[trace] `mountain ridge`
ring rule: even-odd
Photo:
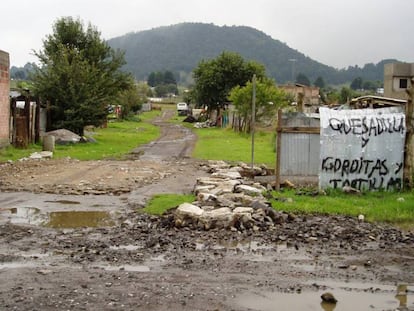
[[[362,67],[356,66],[350,66],[346,69],[337,69],[314,60],[297,50],[261,31],[248,26],[217,26],[211,23],[190,23],[186,22],[167,26],[162,26],[146,30],[131,32],[107,40],[108,46],[125,51],[126,64],[122,69],[131,72],[137,80],[146,80],[151,72],[168,70],[173,72],[180,83],[188,84],[192,82],[191,73],[200,61],[215,58],[224,51],[236,52],[247,60],[254,60],[264,65],[269,76],[275,79],[277,83],[291,82],[300,73],[306,75],[312,83],[317,77],[322,77],[327,85],[336,85],[350,82],[359,76],[365,81],[383,81],[383,68],[385,63],[398,61],[394,59],[383,60],[376,64],[370,63],[366,64]],[[20,68],[12,68],[14,73]]]
[[[383,67],[385,63],[397,61],[393,59],[384,60],[376,64],[370,63],[362,67],[350,66],[346,69],[338,69],[321,63],[292,48],[278,40],[257,29],[247,26],[217,26],[213,24],[201,23],[181,23],[168,26],[163,26],[141,31],[128,33],[123,36],[118,36],[107,41],[112,48],[124,50],[127,63],[124,69],[133,73],[136,78],[142,80],[146,78],[150,72],[157,71],[171,70],[178,75],[180,80],[187,78],[200,61],[214,58],[224,51],[236,52],[248,60],[254,60],[264,64],[268,75],[275,79],[277,83],[284,83],[292,80],[292,76],[296,77],[297,73],[303,73],[312,81],[321,76],[327,84],[338,84],[350,82],[358,76],[366,80],[383,80]]]

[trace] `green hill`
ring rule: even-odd
[[[386,60],[376,64],[367,64],[362,68],[357,66],[339,70],[311,59],[302,53],[271,37],[262,32],[250,27],[240,26],[216,26],[212,24],[194,23],[183,23],[124,35],[107,41],[112,48],[124,50],[127,63],[125,69],[133,73],[137,79],[146,79],[150,72],[169,70],[177,74],[182,81],[186,79],[197,64],[203,59],[209,59],[217,57],[223,51],[232,51],[238,53],[248,60],[255,60],[265,65],[268,75],[272,76],[279,84],[292,80],[292,70],[294,66],[295,75],[303,72],[312,82],[319,76],[323,77],[327,84],[339,84],[351,81],[355,78],[360,76],[365,80],[383,80],[383,67],[384,63],[396,60]]]

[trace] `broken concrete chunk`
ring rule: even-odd
[[[253,208],[249,207],[238,207],[233,210],[233,213],[238,214],[244,214],[249,213],[249,214],[253,213]]]
[[[202,186],[200,185],[196,185],[193,192],[197,195],[201,192],[208,192],[216,187],[214,186],[216,185],[206,185]]]
[[[231,226],[233,219],[233,215],[232,211],[228,208],[227,207],[224,207],[213,210],[204,212],[199,218],[200,223],[202,223],[205,229],[218,228],[227,228]]]
[[[235,187],[236,192],[242,192],[248,195],[255,196],[261,195],[261,194],[263,190],[259,189],[256,188],[248,185],[239,185]]]
[[[197,200],[201,202],[212,201],[217,201],[217,196],[213,194],[209,193],[199,192],[197,195]]]
[[[200,217],[204,212],[201,208],[195,205],[188,203],[182,203],[176,210],[176,216],[181,217],[179,216],[185,217],[189,217],[191,218],[196,217]]]
[[[212,174],[213,177],[216,177],[226,179],[226,178],[231,179],[238,179],[242,178],[241,174],[237,171],[225,170],[219,170]]]

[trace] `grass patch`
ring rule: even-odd
[[[202,129],[194,129],[194,131],[198,137],[198,140],[193,155],[195,158],[215,160],[221,160],[237,162],[242,161],[242,162],[251,163],[251,134],[237,133],[231,129],[211,128],[204,128]],[[254,147],[255,151],[254,156],[254,162],[257,164],[265,164],[273,168],[275,165],[274,139],[274,135],[270,132],[259,131],[255,135],[255,142]]]
[[[16,148],[10,145],[4,148],[0,148],[0,162],[5,162],[9,160],[15,161],[16,160],[26,157],[35,152],[38,152],[42,150],[42,146],[39,144],[30,144],[27,149]]]
[[[136,147],[150,142],[159,136],[159,128],[154,126],[147,122],[120,121],[122,122],[112,122],[108,124],[108,128],[104,129],[98,129],[92,137],[98,142],[83,144],[57,145],[54,154],[54,158],[61,158],[69,156],[81,160],[115,159],[119,159],[124,155]]]
[[[159,194],[152,197],[143,211],[149,214],[156,215],[161,215],[170,209],[174,208],[183,203],[188,202],[192,202],[195,200],[195,196],[191,194],[190,195],[168,194]]]
[[[287,191],[275,192],[272,194],[279,199],[279,200],[272,200],[272,205],[275,209],[289,212],[313,214],[349,215],[355,217],[361,214],[365,216],[365,220],[372,222],[392,223],[406,229],[414,229],[414,192],[367,192],[360,195],[354,195],[346,194],[341,191],[328,191],[326,195],[319,195],[315,196],[307,195],[299,195],[293,190],[285,190]],[[292,198],[292,202],[280,200],[284,198]]]
[[[62,158],[69,157],[81,160],[97,160],[110,158],[113,159],[119,159],[124,155],[140,145],[148,143],[157,138],[160,134],[159,128],[149,123],[152,119],[160,114],[160,111],[151,111],[139,115],[141,122],[133,121],[119,121],[109,122],[107,128],[101,129],[97,129],[92,135],[97,143],[84,143],[64,145],[55,145],[54,158]],[[0,162],[11,160],[17,160],[24,157],[28,157],[31,153],[41,151],[43,146],[39,145],[32,145],[27,149],[18,149],[11,146],[0,150]]]

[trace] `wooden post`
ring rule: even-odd
[[[282,126],[282,110],[280,109],[279,108],[278,113],[276,136],[276,158],[275,173],[276,181],[275,190],[278,191],[280,190],[280,159],[281,151],[280,153],[281,148],[281,144]]]
[[[15,147],[24,149],[28,147],[28,142],[27,121],[27,117],[25,116],[17,116],[15,120],[16,133],[15,142]]]
[[[36,109],[35,116],[36,114],[35,121],[35,143],[38,143],[40,140],[40,102],[38,98],[36,100]]]
[[[414,127],[413,124],[413,111],[414,113],[413,104],[414,81],[414,77],[411,81],[411,88],[407,90],[408,97],[407,101],[406,110],[406,137],[404,149],[404,163],[403,178],[405,186],[409,189],[413,189],[413,176],[414,172],[413,171],[414,162],[413,147],[414,149],[413,142]]]
[[[27,142],[30,143],[32,142],[31,131],[31,112],[30,97],[28,96],[26,96],[24,100],[25,102],[24,111],[24,115],[26,119],[26,134],[25,134],[27,138],[26,146],[25,149],[27,146]]]

